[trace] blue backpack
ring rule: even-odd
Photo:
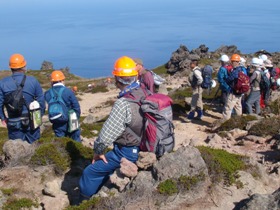
[[[48,115],[50,122],[55,123],[63,123],[68,122],[69,117],[68,114],[68,110],[61,96],[65,88],[66,87],[61,87],[58,92],[53,88],[50,89],[49,92],[51,96],[50,102],[49,100],[48,105]]]
[[[212,66],[208,65],[205,66],[205,67],[201,69],[203,81],[201,85],[202,88],[205,89],[211,89],[212,83],[212,76],[213,70]]]

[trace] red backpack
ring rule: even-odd
[[[236,94],[242,94],[248,92],[250,89],[250,80],[249,76],[247,76],[242,70],[238,72],[238,76],[235,81],[234,86],[234,90]]]

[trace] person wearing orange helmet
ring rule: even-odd
[[[234,91],[234,85],[238,77],[238,75],[240,71],[244,72],[240,65],[241,58],[239,54],[233,54],[230,59],[232,66],[233,67],[226,80],[226,81],[230,88],[227,96],[226,101],[223,112],[223,121],[225,121],[231,118],[232,111],[235,110],[236,115],[242,115],[242,100],[243,94],[240,94]]]
[[[29,120],[29,105],[35,100],[40,104],[41,117],[44,113],[45,109],[45,105],[43,91],[41,85],[35,77],[25,75],[27,62],[24,57],[20,54],[13,54],[10,58],[9,62],[9,66],[12,72],[12,75],[2,79],[0,83],[0,117],[3,125],[7,127],[9,139],[13,140],[17,139],[21,139],[31,144],[32,143],[40,138],[40,127],[33,129],[31,128]],[[7,104],[7,98],[9,94],[17,89],[23,82],[23,92],[24,102],[21,113],[15,113],[15,110],[12,110]],[[7,117],[4,113],[4,106],[7,110]]]
[[[129,102],[125,97],[128,94],[137,94],[141,96],[145,95],[144,90],[140,87],[140,83],[137,79],[138,74],[135,62],[130,57],[125,56],[118,58],[115,63],[113,72],[111,73],[114,74],[116,87],[120,90],[117,101],[115,102],[108,118],[104,124],[98,137],[94,144],[94,156],[92,162],[83,172],[83,174],[79,181],[81,200],[88,199],[97,192],[108,179],[111,174],[118,168],[120,167],[121,159],[124,158],[132,162],[136,162],[138,158],[141,132],[143,125],[143,118],[140,113],[138,104]],[[113,150],[105,154],[104,154],[107,147],[112,144],[114,145]]]
[[[62,71],[60,71],[56,70],[51,73],[50,77],[51,85],[52,87],[48,90],[46,91],[44,96],[47,103],[50,104],[52,98],[60,96],[62,99],[66,107],[66,111],[65,109],[64,111],[67,116],[70,109],[74,110],[77,116],[78,120],[79,120],[81,112],[80,107],[80,105],[75,95],[72,90],[64,86],[65,77]],[[76,141],[81,142],[80,133],[80,129],[70,132],[68,130],[69,124],[68,120],[64,122],[63,122],[56,120],[52,121],[52,127],[56,136],[59,137],[69,137]]]
[[[138,58],[135,58],[133,59],[136,64],[136,69],[138,72],[138,78],[140,82],[141,83],[150,91],[153,93],[155,92],[155,85],[154,78],[151,72],[151,71],[148,70],[144,68],[144,65],[142,60]]]

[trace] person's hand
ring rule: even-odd
[[[7,127],[7,123],[6,120],[1,120],[3,126],[6,127]]]
[[[108,162],[104,154],[98,155],[99,154],[94,154],[93,161],[92,159],[92,164],[97,160],[102,160],[106,163],[108,163]]]

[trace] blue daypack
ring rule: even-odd
[[[202,88],[205,89],[210,89],[212,86],[212,76],[213,70],[212,66],[208,65],[207,65],[201,69],[203,81],[201,85]]]
[[[48,105],[48,115],[50,122],[55,123],[63,123],[68,122],[69,117],[68,114],[68,110],[61,96],[65,88],[66,87],[61,87],[58,92],[53,88],[50,89],[49,92],[51,96],[50,102],[49,100]]]

